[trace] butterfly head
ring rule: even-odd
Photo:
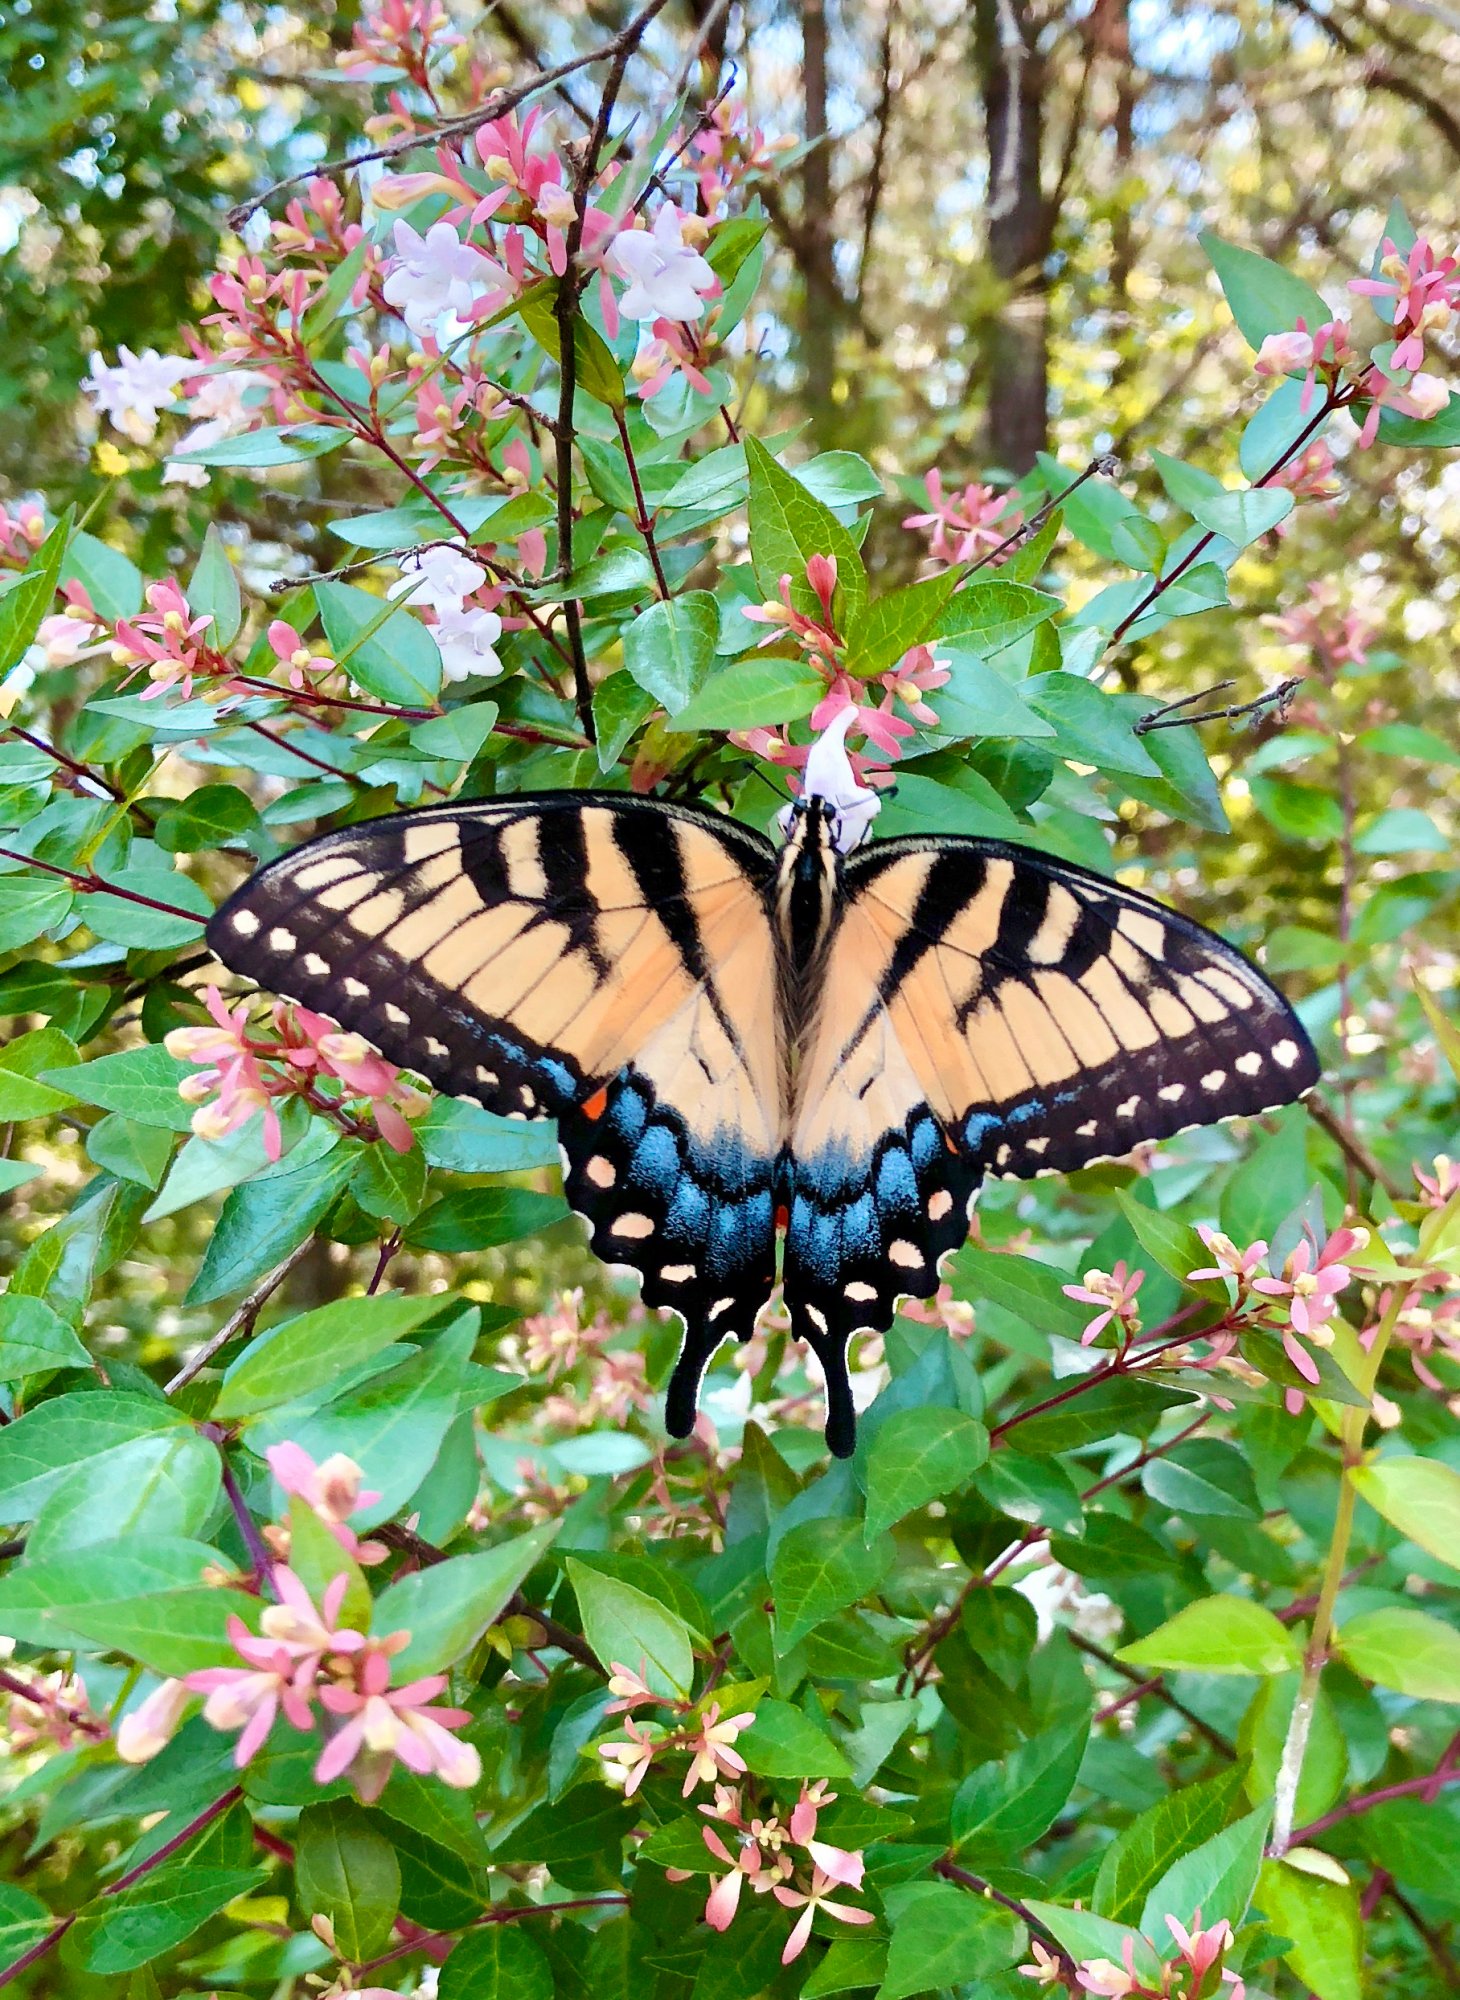
[[[858,782],[846,748],[846,737],[859,712],[848,705],[827,726],[811,746],[803,772],[801,796],[783,809],[777,820],[788,845],[825,844],[843,854],[851,851],[865,836],[882,802],[876,792]]]

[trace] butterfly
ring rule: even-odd
[[[856,1431],[845,1352],[854,1333],[888,1328],[899,1300],[936,1291],[941,1257],[963,1243],[981,1180],[1072,1170],[1194,1125],[1277,1107],[1302,1095],[1319,1077],[1313,1046],[1286,1001],[1234,947],[1147,896],[1032,848],[964,836],[875,839],[851,852],[835,801],[808,788],[786,814],[783,846],[721,814],[613,792],[554,792],[413,810],[328,833],[262,868],[210,921],[208,945],[231,969],[336,1019],[441,1089],[511,1118],[556,1118],[568,1200],[587,1221],[597,1256],[638,1273],[646,1303],[673,1308],[685,1330],[665,1402],[670,1434],[689,1434],[706,1365],[727,1337],[747,1341],[780,1271],[792,1330],[817,1354],[825,1379],[829,1449],[848,1456]]]

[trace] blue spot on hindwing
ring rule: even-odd
[[[916,1207],[918,1195],[917,1180],[912,1163],[906,1152],[899,1150],[888,1150],[881,1159],[876,1169],[876,1192],[878,1201],[890,1207],[900,1208]]]

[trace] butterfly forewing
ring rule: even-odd
[[[589,1222],[596,1254],[641,1272],[647,1302],[674,1306],[686,1319],[686,1346],[671,1403],[686,1431],[703,1363],[727,1334],[745,1338],[774,1278],[772,1180],[782,1137],[784,1060],[776,1007],[776,951],[764,894],[775,863],[769,844],[734,824],[644,801],[563,793],[396,815],[321,838],[259,872],[213,919],[208,940],[224,963],[368,1036],[388,1057],[500,1115],[558,1117],[568,1196]]]

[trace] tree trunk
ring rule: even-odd
[[[981,333],[987,398],[987,446],[994,467],[1017,476],[1029,470],[1047,440],[1048,350],[1048,305],[1043,263],[1049,252],[1052,220],[1041,186],[1043,119],[1041,64],[1033,47],[1023,0],[976,0],[975,45],[989,150],[988,258],[993,271],[1008,287],[1003,305]],[[1018,31],[1019,47],[1011,50],[1001,41],[1001,32]]]
[[[834,424],[833,392],[839,300],[835,274],[830,157],[826,142],[828,89],[828,26],[824,0],[802,0],[804,125],[807,142],[821,140],[806,155],[801,169],[802,201],[800,262],[804,293],[802,344],[805,396],[813,431],[821,446],[829,445]]]

